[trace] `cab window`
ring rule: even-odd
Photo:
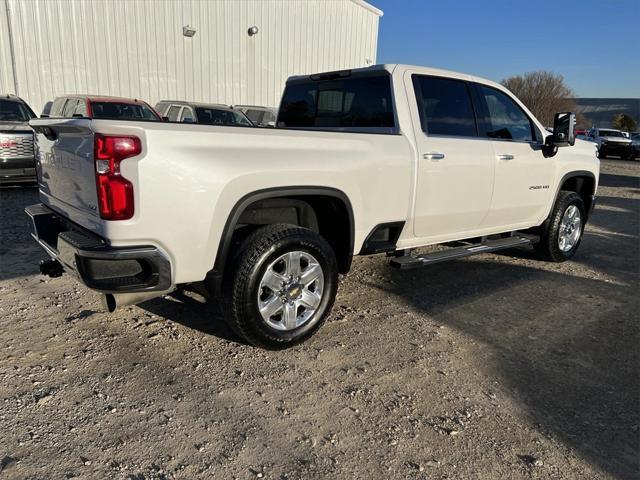
[[[187,121],[191,123],[195,122],[195,119],[193,111],[191,107],[185,106],[182,110],[179,118],[181,123]]]
[[[87,110],[86,101],[83,99],[78,100],[73,116],[74,115],[76,116],[87,117]]]
[[[78,100],[71,98],[73,99],[69,99],[64,108],[64,110],[62,114],[62,117],[68,118],[72,117],[77,105]]]
[[[419,75],[413,75],[412,77],[423,131],[430,135],[440,135],[470,137],[477,137],[476,121],[470,93],[466,82],[460,80]]]
[[[350,78],[349,74],[338,79],[322,79],[316,80],[312,77],[287,85],[282,100],[278,121],[278,127],[298,128],[302,127],[346,131],[368,131],[382,133],[392,133],[395,125],[390,78],[387,73]]]
[[[58,117],[62,116],[63,111],[65,103],[67,99],[63,97],[62,97],[55,99],[52,105],[49,116],[54,117]]]
[[[178,121],[178,117],[181,109],[181,106],[177,105],[172,105],[167,112],[166,115],[167,116],[169,121],[173,122],[177,122]]]
[[[496,89],[483,85],[478,85],[478,90],[480,98],[484,105],[486,111],[484,116],[485,122],[486,136],[496,139],[532,142],[535,137],[533,125],[530,119],[519,106],[506,94]]]
[[[245,112],[245,114],[249,120],[255,124],[261,124],[262,117],[264,112],[259,110],[254,110],[250,109]]]

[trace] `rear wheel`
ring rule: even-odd
[[[338,280],[337,264],[334,252],[323,238],[311,230],[291,225],[279,224],[258,228],[243,241],[233,258],[225,280],[223,295],[226,320],[238,334],[251,344],[272,349],[286,348],[302,341],[310,336],[322,325],[334,302]]]
[[[535,244],[535,248],[541,257],[547,260],[555,262],[563,262],[573,257],[579,247],[586,220],[584,203],[581,197],[576,192],[561,191],[551,214],[547,221],[539,243]]]

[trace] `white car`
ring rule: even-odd
[[[551,135],[520,101],[501,85],[470,75],[407,65],[381,65],[367,68],[288,78],[275,129],[169,123],[75,119],[37,119],[30,122],[37,132],[40,203],[27,208],[35,238],[51,257],[40,269],[53,277],[65,270],[76,275],[86,286],[103,293],[108,310],[159,296],[188,284],[221,300],[227,321],[247,342],[267,348],[284,348],[306,339],[318,329],[330,311],[338,288],[338,273],[348,273],[354,255],[392,254],[391,265],[404,269],[533,243],[542,258],[560,263],[575,255],[595,200],[600,165],[592,145],[574,139],[575,114],[558,113]],[[463,242],[463,246],[428,254],[411,255],[411,248],[454,241]]]

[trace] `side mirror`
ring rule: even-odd
[[[182,121],[184,122],[182,123],[195,123],[193,118],[189,117],[185,117]]]
[[[547,138],[552,146],[557,147],[573,146],[575,143],[575,133],[576,115],[571,112],[564,112],[555,114],[553,132],[551,136]]]
[[[166,116],[162,116],[161,119],[162,117],[162,121],[167,122],[169,121],[169,118]]]

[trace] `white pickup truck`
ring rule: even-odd
[[[38,119],[30,121],[37,134],[37,165],[41,203],[25,209],[33,223],[33,236],[53,259],[42,263],[41,272],[53,276],[72,271],[87,287],[103,293],[108,310],[156,297],[187,283],[222,301],[226,320],[245,341],[267,348],[283,348],[306,339],[320,327],[333,305],[339,274],[349,272],[353,256],[387,252],[396,268],[411,268],[479,253],[532,244],[544,259],[559,262],[573,257],[594,203],[600,167],[593,144],[574,140],[574,114],[559,113],[551,135],[509,91],[494,82],[454,72],[400,65],[379,66],[289,78],[285,88],[275,129],[232,127],[157,122],[68,119]],[[412,248],[457,241],[463,246],[412,256]]]

